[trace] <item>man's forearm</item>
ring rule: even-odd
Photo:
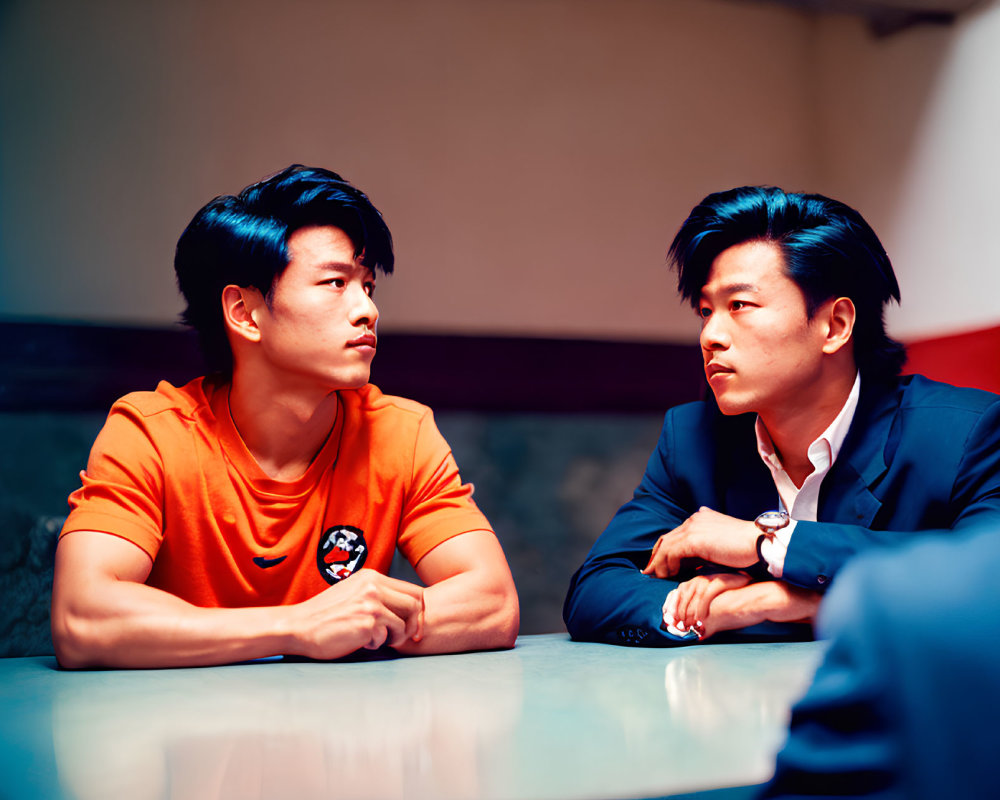
[[[822,595],[795,587],[780,581],[764,581],[724,592],[711,601],[709,618],[712,632],[742,628],[768,621],[781,623],[792,622],[811,622],[817,612]]]
[[[53,604],[52,630],[57,658],[64,668],[96,667],[139,668],[205,666],[264,657],[288,652],[292,639],[287,622],[288,608],[247,608],[239,609],[199,608],[163,591],[131,581],[112,581],[100,588],[100,599],[82,595],[62,602],[56,594]]]
[[[488,570],[474,571],[457,574],[424,589],[424,609],[423,634],[419,641],[408,640],[395,649],[406,654],[427,654],[513,647],[519,625],[519,608],[517,596],[512,584],[498,576],[491,576]]]

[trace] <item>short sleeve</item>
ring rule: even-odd
[[[418,425],[411,476],[402,511],[398,536],[399,548],[410,562],[414,565],[437,545],[459,534],[477,530],[492,530],[491,526],[472,498],[474,486],[462,483],[458,468],[449,446],[437,428],[431,413],[428,409]]]
[[[59,536],[75,531],[88,530],[113,534],[132,542],[145,551],[151,558],[155,558],[162,540],[163,520],[162,500],[164,480],[162,460],[149,434],[143,416],[125,400],[115,404],[91,451],[86,470],[81,472],[82,486],[69,496],[70,513]]]

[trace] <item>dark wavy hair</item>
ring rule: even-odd
[[[222,315],[221,294],[226,285],[257,288],[269,302],[275,282],[288,265],[288,238],[298,229],[311,226],[334,226],[344,231],[354,245],[355,257],[362,255],[365,266],[390,275],[394,264],[392,236],[380,213],[365,195],[333,171],[294,165],[241,191],[238,195],[218,196],[198,211],[179,239],[174,260],[178,286],[187,304],[180,321],[196,330],[210,370],[227,375],[231,373],[233,360]]]
[[[776,187],[743,187],[708,195],[694,208],[677,233],[669,249],[668,260],[677,269],[679,294],[696,309],[715,258],[729,247],[753,240],[768,241],[779,247],[786,275],[797,284],[804,295],[809,318],[823,302],[836,297],[849,297],[858,311],[853,334],[854,360],[863,375],[880,378],[898,375],[906,359],[905,346],[886,335],[883,309],[890,300],[900,301],[900,291],[889,259],[878,237],[859,213],[847,205],[818,194],[787,193]]]

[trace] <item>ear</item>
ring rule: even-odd
[[[240,287],[233,285],[228,285],[223,289],[221,298],[225,326],[230,333],[241,337],[246,340],[256,342],[260,340],[260,330],[257,324],[257,317],[260,313],[259,309],[263,302],[263,298],[258,290],[251,287]]]
[[[829,306],[824,316],[826,334],[823,349],[824,353],[833,354],[839,351],[850,342],[856,318],[856,311],[853,301],[846,297],[841,297],[829,302]]]

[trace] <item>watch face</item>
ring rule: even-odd
[[[754,521],[760,529],[770,533],[785,527],[789,524],[789,516],[787,512],[783,511],[770,511],[760,514]]]

